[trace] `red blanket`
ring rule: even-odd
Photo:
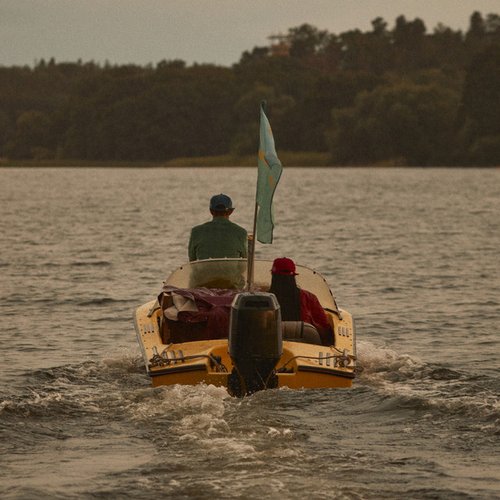
[[[238,293],[236,290],[220,289],[197,288],[191,289],[183,289],[170,286],[164,286],[162,292],[158,298],[160,304],[164,304],[164,297],[173,294],[180,295],[194,301],[199,311],[182,311],[178,313],[178,321],[182,323],[207,323],[203,337],[205,339],[210,339],[227,338],[229,331],[229,323],[230,309],[234,296]]]

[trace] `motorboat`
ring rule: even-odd
[[[241,397],[261,390],[282,387],[297,388],[347,388],[351,386],[356,373],[356,350],[354,325],[352,315],[339,307],[324,277],[313,269],[298,264],[296,280],[299,287],[315,294],[326,314],[333,333],[331,345],[323,345],[316,329],[310,324],[299,321],[283,321],[276,296],[269,292],[272,261],[254,260],[252,270],[253,286],[247,290],[247,259],[224,259],[197,260],[183,265],[169,275],[158,297],[137,308],[134,316],[135,328],[147,373],[155,386],[179,384],[192,385],[203,383],[226,387],[230,395]]]

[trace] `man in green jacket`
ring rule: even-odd
[[[230,221],[229,218],[234,210],[231,198],[223,193],[212,197],[210,201],[210,209],[213,219],[210,221],[194,227],[191,232],[189,243],[189,260],[192,261],[213,258],[232,258],[247,257],[247,231],[240,226]]]

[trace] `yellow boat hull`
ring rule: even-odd
[[[162,312],[154,300],[138,308],[135,313],[135,329],[148,374],[151,378],[153,386],[181,384],[187,385],[208,384],[227,387],[229,375],[234,367],[228,352],[228,339],[194,341],[171,344],[163,344],[160,331],[160,316]],[[333,346],[324,346],[283,340],[283,354],[275,367],[278,380],[278,387],[288,387],[293,389],[306,388],[350,388],[356,372],[354,328],[352,317],[347,311],[340,310],[336,313],[326,311],[333,327],[335,341]]]

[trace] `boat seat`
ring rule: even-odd
[[[322,345],[321,337],[317,329],[309,323],[301,321],[282,321],[282,328],[283,340],[299,342],[311,344]]]
[[[162,341],[164,344],[206,340],[212,340],[213,336],[209,333],[208,324],[206,321],[200,322],[190,322],[176,321],[165,319],[162,323],[161,335]]]
[[[163,317],[161,321],[160,330],[162,342],[165,344],[173,343],[177,343],[228,338],[229,324],[229,315],[219,309],[217,312],[217,318],[212,317],[204,321],[187,321],[183,320],[177,321]]]

